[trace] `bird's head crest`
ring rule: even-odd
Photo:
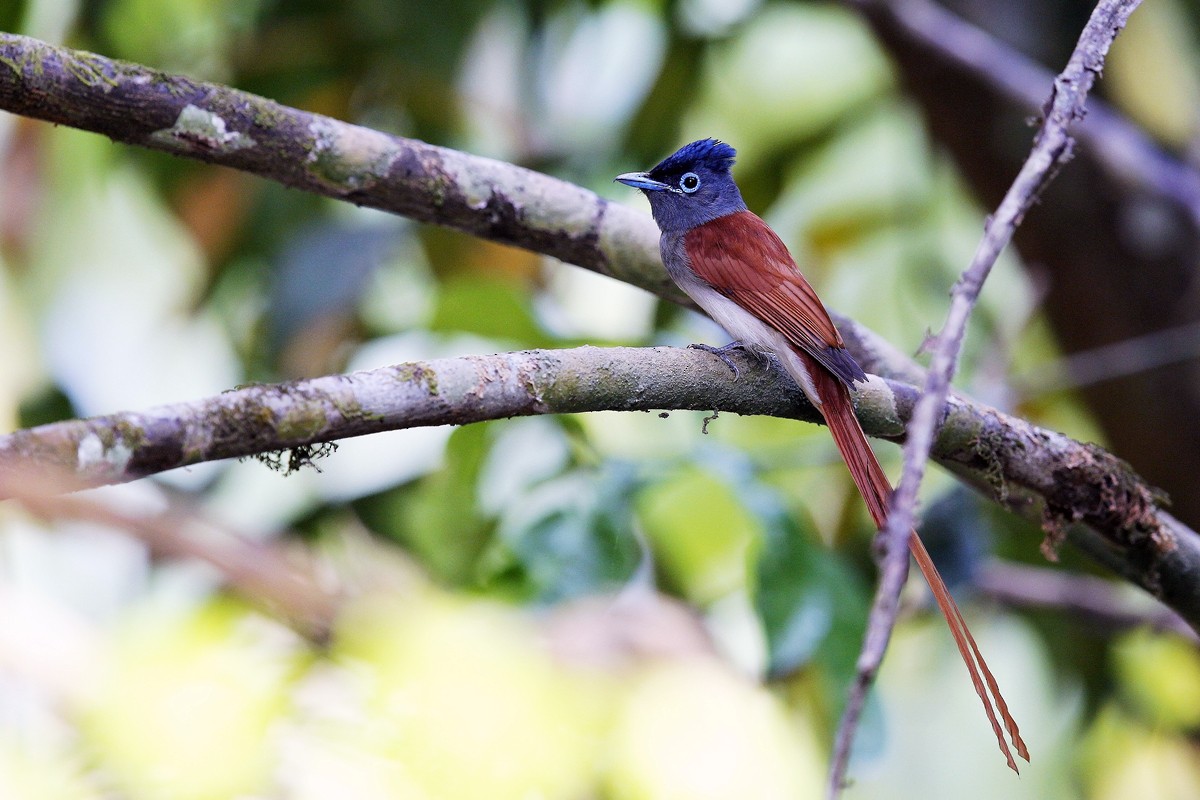
[[[670,155],[649,171],[650,175],[655,177],[672,175],[694,170],[699,167],[708,169],[714,173],[729,173],[736,157],[736,150],[728,144],[717,139],[708,138],[689,143]]]
[[[712,137],[688,143],[647,172],[626,173],[617,177],[617,181],[641,190],[648,198],[656,221],[663,232],[687,230],[722,216],[744,210],[746,206],[731,175],[731,169],[737,153],[732,146]]]

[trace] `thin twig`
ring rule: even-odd
[[[1085,114],[1085,101],[1111,44],[1140,0],[1102,0],[1093,12],[1064,71],[1057,78],[1031,153],[993,216],[987,221],[983,238],[971,262],[955,286],[945,324],[934,342],[932,362],[921,398],[910,421],[904,451],[904,470],[893,500],[888,523],[882,533],[883,564],[847,708],[840,722],[827,792],[832,799],[838,797],[843,789],[852,743],[867,692],[880,665],[898,614],[899,595],[908,572],[907,541],[914,522],[917,494],[954,373],[968,319],[990,270],[1027,212],[1058,169],[1070,159],[1073,141],[1067,130]]]

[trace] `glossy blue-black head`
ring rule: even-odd
[[[730,172],[737,152],[729,145],[712,138],[693,142],[683,147],[647,172],[622,174],[616,177],[616,181],[640,189],[649,199],[655,221],[663,232],[685,231],[722,216],[747,209]]]

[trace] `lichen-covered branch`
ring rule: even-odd
[[[580,348],[569,350],[546,350],[434,360],[273,385],[252,385],[193,402],[170,404],[147,410],[55,423],[0,436],[0,473],[44,469],[75,477],[80,487],[124,482],[199,462],[235,458],[396,429],[473,422],[517,416],[611,410],[693,409],[818,418],[795,390],[764,369],[748,363],[741,380],[733,383],[723,363],[698,351],[669,348]]]
[[[75,477],[74,488],[127,481],[198,462],[246,456],[394,429],[473,422],[517,416],[598,411],[698,410],[770,415],[816,422],[821,418],[787,378],[743,356],[740,380],[733,381],[725,364],[701,351],[671,348],[582,348],[431,360],[284,384],[248,386],[203,400],[88,419],[56,423],[0,436],[0,478],[38,473]],[[992,498],[1044,526],[1049,549],[1065,534],[1164,601],[1200,628],[1200,538],[1160,510],[1154,492],[1123,462],[1097,446],[1083,444],[967,399],[953,396],[933,449],[935,458]],[[857,410],[867,433],[899,442],[920,393],[912,384],[874,378],[856,393]]]

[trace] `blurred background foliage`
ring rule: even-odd
[[[859,645],[872,583],[871,526],[823,429],[781,420],[702,416],[609,413],[402,432],[346,442],[315,469],[284,477],[253,461],[207,465],[94,495],[127,508],[185,507],[247,537],[306,548],[348,599],[329,642],[317,647],[224,588],[223,575],[196,564],[160,561],[120,530],[40,518],[0,505],[0,798],[51,798],[775,798],[816,796]],[[947,288],[973,252],[984,213],[931,135],[870,30],[844,6],[753,0],[458,0],[436,4],[399,0],[21,0],[0,5],[0,28],[238,87],[308,110],[547,171],[634,206],[644,202],[610,177],[650,165],[688,139],[718,135],[741,150],[737,174],[749,203],[781,233],[827,302],[913,354],[944,315]],[[416,359],[534,347],[724,342],[712,323],[610,280],[527,253],[284,189],[242,174],[115,145],[90,134],[0,115],[0,430],[211,395],[241,383],[325,374]],[[915,584],[859,738],[848,797],[1194,797],[1200,795],[1200,658],[1191,640],[1001,604],[972,589],[974,576],[1005,559],[1037,563],[1039,532],[982,503],[938,473],[926,484],[927,536],[1023,726],[1035,759],[1018,781],[1006,772],[949,637]],[[1010,254],[992,277],[972,326],[959,387],[977,397],[1088,441],[1106,438],[1074,391],[1018,379],[1062,371],[1053,326],[1042,311],[1043,285]],[[1195,148],[1200,111],[1194,2],[1161,0],[1139,11],[1113,53],[1104,85],[1116,101],[1168,147]],[[967,5],[1057,67],[1091,6],[1062,0],[1031,29],[1005,23],[1009,1]],[[1091,569],[1066,550],[1062,570]]]

